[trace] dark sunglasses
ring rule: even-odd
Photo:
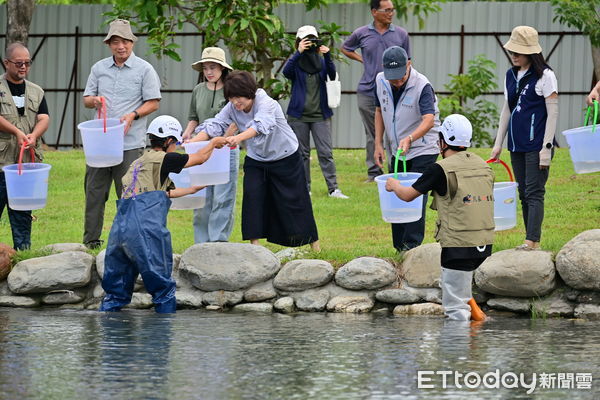
[[[24,66],[28,68],[32,65],[32,61],[19,62],[15,62],[7,59],[6,61],[7,61],[13,64],[18,68],[22,68]]]

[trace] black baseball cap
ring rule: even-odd
[[[386,49],[383,54],[383,67],[384,75],[387,80],[397,80],[402,79],[405,75],[407,70],[407,66],[408,56],[406,52],[402,47],[398,46],[393,46]]]

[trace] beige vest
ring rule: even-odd
[[[131,198],[134,190],[136,194],[158,190],[165,191],[170,188],[175,188],[172,182],[168,177],[162,185],[160,183],[160,172],[166,153],[162,151],[149,150],[131,164],[127,172],[122,178],[123,188],[123,198]],[[134,169],[138,169],[136,183],[133,182]],[[133,183],[136,184],[134,188],[130,189]]]
[[[25,106],[24,115],[20,116],[7,83],[5,75],[0,76],[0,115],[27,135],[32,132],[37,121],[37,116],[40,104],[44,96],[44,92],[41,87],[29,81],[25,80]],[[16,136],[11,133],[0,131],[0,167],[9,164],[13,164],[17,162],[20,148],[18,146]],[[42,161],[41,141],[39,138],[36,143],[35,154],[37,162]],[[23,162],[31,162],[29,151],[25,151],[23,158]]]
[[[492,244],[494,237],[494,207],[493,190],[494,174],[490,167],[476,154],[463,151],[436,162],[441,166],[445,173],[448,189],[445,196],[441,196],[434,191],[434,201],[431,208],[437,208],[438,212],[437,230],[435,237],[442,247],[471,247]]]

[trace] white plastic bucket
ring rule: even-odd
[[[510,229],[516,226],[516,219],[517,191],[518,184],[514,180],[510,167],[503,160],[488,159],[486,163],[492,163],[496,161],[505,168],[509,176],[510,182],[498,182],[494,183],[493,196],[494,194],[494,213],[495,231],[500,231]]]
[[[374,177],[378,187],[380,204],[383,220],[389,223],[405,223],[417,221],[422,217],[423,197],[422,195],[410,202],[406,202],[397,197],[394,192],[387,192],[385,188],[387,179],[394,176],[394,174],[387,174]],[[410,186],[423,174],[410,172],[405,174],[398,173],[397,178],[403,186]]]
[[[517,220],[516,216],[517,202],[517,182],[495,182],[493,191],[494,197],[494,214],[495,230],[500,231],[510,229],[516,226]]]
[[[125,123],[121,123],[119,119],[109,118],[106,121],[106,132],[104,132],[104,119],[96,119],[80,123],[77,128],[81,131],[86,164],[91,167],[107,167],[117,165],[121,163],[123,159],[123,146]]]
[[[568,144],[571,158],[573,163],[575,172],[579,174],[596,172],[600,171],[600,125],[597,125],[595,132],[592,132],[592,125],[567,130],[562,132]]]
[[[203,189],[195,193],[177,198],[172,198],[170,209],[177,210],[185,210],[203,208],[206,202],[206,189]],[[189,171],[190,168],[185,168],[178,174],[170,173],[169,177],[174,183],[176,188],[187,188],[191,186],[191,183]]]
[[[222,184],[229,182],[230,164],[230,149],[227,145],[220,149],[214,149],[210,157],[205,163],[188,168],[192,186],[198,186]],[[195,153],[199,150],[207,145],[209,141],[184,143],[183,145],[187,153],[191,154]]]
[[[15,210],[32,210],[44,208],[47,200],[48,184],[49,172],[52,165],[41,163],[22,163],[22,174],[18,174],[19,164],[13,164],[2,167],[5,176],[9,207]]]

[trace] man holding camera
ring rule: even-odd
[[[381,175],[383,171],[375,162],[374,156],[375,124],[374,126],[376,104],[374,93],[376,75],[383,70],[381,61],[384,50],[392,46],[399,46],[405,49],[410,59],[409,33],[404,29],[391,23],[396,10],[391,0],[371,0],[370,5],[373,22],[365,26],[359,27],[346,39],[341,49],[342,53],[351,59],[363,63],[364,71],[357,89],[357,101],[360,115],[365,129],[366,141],[366,160],[368,176],[366,182],[372,182],[375,176]],[[356,53],[356,49],[360,49],[360,54]]]

